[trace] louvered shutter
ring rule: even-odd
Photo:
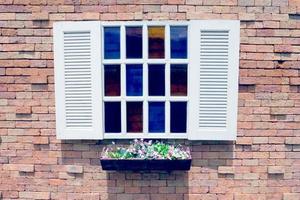
[[[202,21],[191,21],[190,32],[190,50],[189,79],[189,129],[188,138],[191,140],[235,140],[237,132],[237,111],[238,89],[239,44],[240,36],[240,25],[239,21],[229,20],[204,20]]]
[[[58,139],[103,139],[101,115],[102,117],[101,94],[101,51],[100,22],[59,22],[54,24],[53,36],[54,38],[54,56],[55,78],[56,121],[56,133]]]

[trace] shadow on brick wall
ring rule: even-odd
[[[61,156],[58,162],[61,165],[72,165],[76,166],[74,171],[60,173],[60,179],[73,179],[77,185],[73,186],[75,193],[85,194],[87,198],[91,195],[97,195],[102,199],[116,200],[121,199],[148,200],[153,199],[158,200],[163,199],[182,200],[195,199],[199,193],[204,194],[211,195],[209,189],[218,185],[218,178],[232,179],[234,175],[230,170],[233,162],[235,148],[234,143],[221,141],[207,141],[195,142],[184,140],[168,140],[168,142],[174,142],[184,144],[190,146],[192,154],[192,166],[191,170],[187,172],[177,171],[170,172],[162,171],[123,172],[119,171],[103,171],[100,165],[99,160],[103,146],[111,143],[111,140],[105,140],[103,141],[67,141],[58,145],[61,152]],[[117,144],[129,144],[128,140],[116,140]]]
[[[108,179],[110,180],[112,185],[107,188],[107,193],[105,198],[112,200],[126,199],[139,200],[157,200],[164,199],[177,200],[181,200],[187,197],[188,191],[188,172],[175,171],[170,173],[162,171],[154,171],[132,172],[107,172]]]

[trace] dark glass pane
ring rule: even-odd
[[[141,102],[127,102],[127,132],[143,132],[143,103]]]
[[[164,102],[149,102],[149,132],[165,132],[165,106]]]
[[[126,27],[126,57],[129,58],[142,58],[142,27]]]
[[[187,65],[185,64],[172,64],[171,67],[171,95],[174,96],[186,96],[187,94]]]
[[[105,111],[105,132],[108,133],[120,133],[121,131],[121,103],[119,102],[106,102],[104,103]]]
[[[185,26],[172,26],[170,27],[171,43],[171,58],[187,58],[187,27]]]
[[[104,72],[105,90],[105,96],[120,96],[120,65],[105,65],[104,68]]]
[[[119,59],[120,57],[120,28],[118,27],[105,27],[104,30],[104,58],[107,59]]]
[[[176,133],[182,133],[186,132],[187,108],[187,103],[185,102],[171,102],[171,132]]]
[[[148,38],[149,36],[148,42],[149,54],[149,58],[164,58],[165,52],[164,38],[165,36],[165,30],[164,26],[156,26],[154,27],[148,27]]]
[[[126,66],[126,92],[127,96],[142,96],[143,77],[143,69],[141,64],[137,64],[137,65],[132,64]]]
[[[162,64],[149,64],[148,69],[148,88],[149,96],[164,96],[165,94],[165,66]]]

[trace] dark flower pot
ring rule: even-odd
[[[163,159],[159,160],[153,160],[133,159],[100,159],[100,162],[103,170],[122,170],[135,171],[156,170],[168,171],[177,170],[186,170],[184,171],[190,170],[191,164],[191,159],[179,160],[167,160]]]

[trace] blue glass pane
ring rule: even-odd
[[[126,57],[129,58],[142,58],[142,27],[126,27]]]
[[[120,57],[120,28],[118,27],[105,27],[104,30],[104,58],[107,59],[119,59]]]
[[[120,65],[105,65],[104,68],[104,80],[105,96],[120,96]]]
[[[121,103],[119,102],[106,102],[104,103],[105,111],[105,132],[108,133],[120,133],[121,131]]]
[[[187,94],[187,65],[185,64],[172,64],[171,67],[171,95],[174,96],[186,96]]]
[[[165,132],[165,106],[164,102],[149,102],[149,132]]]
[[[176,133],[182,133],[186,132],[187,112],[187,103],[185,102],[171,102],[171,132]]]
[[[126,92],[127,96],[142,96],[143,78],[143,69],[141,64],[132,64],[126,66]]]
[[[143,102],[127,102],[127,106],[126,111],[127,115],[127,132],[143,132]]]
[[[164,64],[149,64],[148,67],[148,88],[149,96],[164,96],[165,94],[165,68]]]
[[[171,43],[171,58],[187,58],[187,27],[185,26],[172,26],[170,27]]]

